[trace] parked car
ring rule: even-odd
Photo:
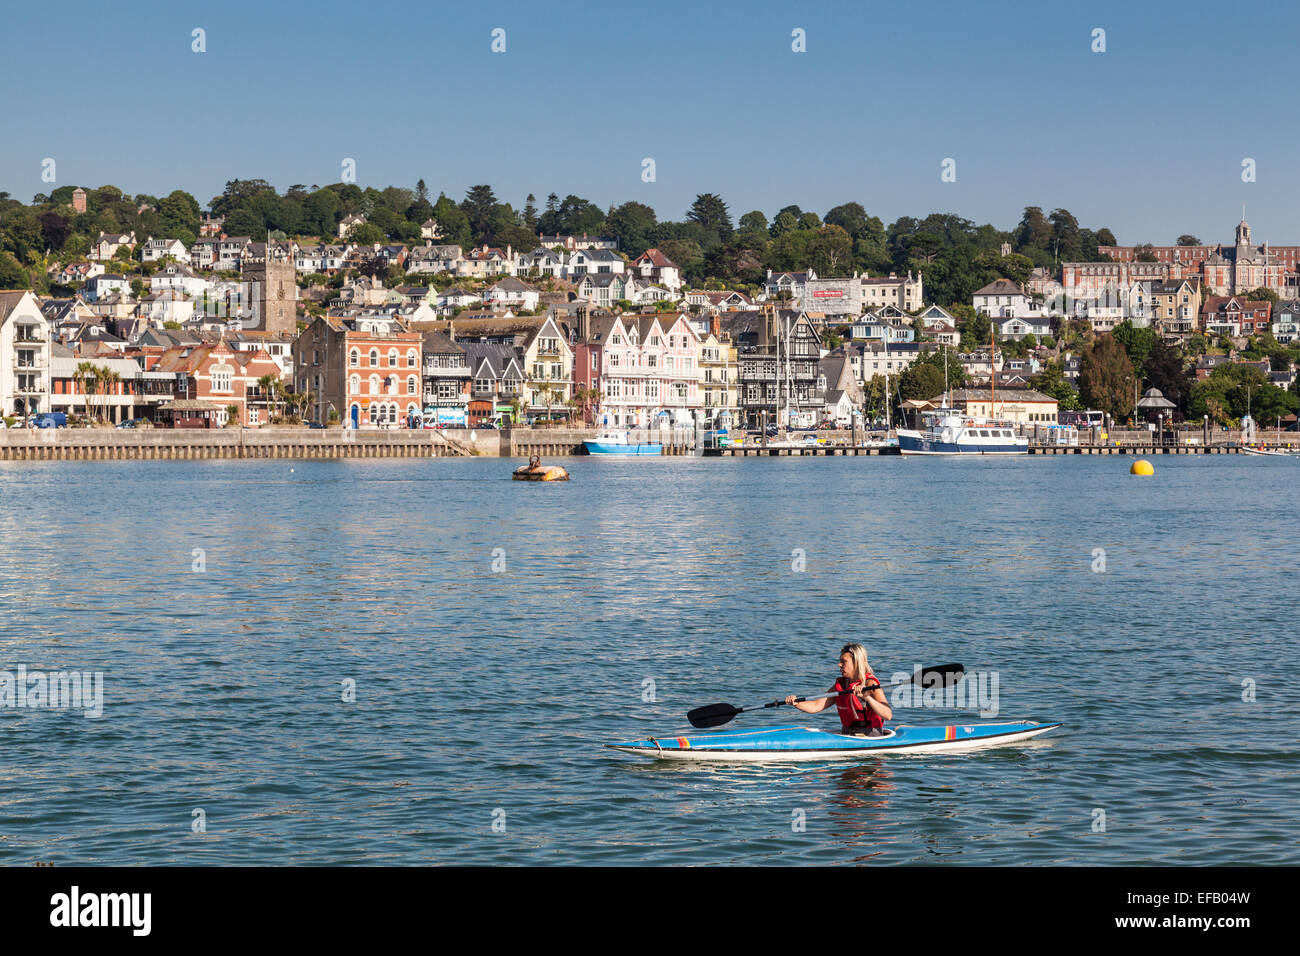
[[[322,423],[315,421],[306,421],[301,424],[310,429],[324,429],[325,427]]]
[[[63,428],[67,427],[67,418],[66,413],[60,412],[47,412],[36,415],[32,420],[30,427],[41,428]]]
[[[134,419],[128,419],[118,423],[115,427],[118,429],[136,429],[136,423]]]

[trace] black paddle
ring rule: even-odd
[[[747,711],[778,707],[787,703],[784,699],[767,703],[737,708],[727,703],[717,703],[694,709],[687,714],[688,721],[696,728],[705,729],[720,726],[729,722],[738,715]],[[964,665],[957,663],[936,666],[922,669],[919,673],[915,672],[907,680],[885,686],[880,689],[890,689],[913,683],[919,678],[923,684],[930,675],[940,675],[945,685],[950,675],[960,675],[964,673]],[[806,697],[796,697],[794,702],[800,702],[838,697],[855,693],[851,690]]]

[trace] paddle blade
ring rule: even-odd
[[[718,703],[694,709],[687,714],[688,721],[696,728],[705,729],[722,725],[730,721],[742,711],[727,703]]]
[[[947,684],[950,677],[964,675],[964,666],[959,663],[955,663],[926,668],[921,671],[919,678],[921,682],[933,681],[932,675],[938,675],[943,679],[943,683]]]

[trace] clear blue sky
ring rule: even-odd
[[[820,213],[851,200],[885,220],[945,211],[1010,229],[1025,205],[1068,208],[1087,227],[1110,226],[1122,243],[1171,243],[1181,232],[1228,243],[1244,201],[1257,240],[1300,245],[1300,191],[1293,79],[1300,4],[1122,3],[881,2],[609,3],[388,4],[333,1],[230,3],[26,4],[8,6],[0,81],[9,94],[0,124],[0,187],[25,201],[60,184],[117,185],[129,193],[189,190],[205,205],[232,178],[266,178],[279,188],[337,182],[343,158],[355,158],[360,186],[414,185],[418,178],[458,199],[471,184],[486,183],[519,208],[526,194],[575,193],[600,204],[643,200],[665,219],[680,219],[697,192],[719,192],[736,218],[755,207],[770,216],[787,203]],[[39,179],[44,157],[57,160],[57,184]],[[506,53],[489,50],[494,27],[506,29]],[[655,158],[657,181],[641,182],[642,158]],[[957,182],[940,182],[940,163],[956,160]],[[1106,30],[1106,53],[1091,53],[1093,28]],[[806,30],[807,53],[791,52],[793,29]],[[1257,161],[1257,182],[1240,179],[1245,156]],[[206,53],[191,52],[194,28],[206,30]]]

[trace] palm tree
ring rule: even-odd
[[[74,381],[80,385],[86,411],[87,418],[94,420],[94,414],[92,396],[98,390],[100,367],[89,361],[81,361],[76,367],[73,377]]]
[[[101,409],[106,420],[108,413],[109,396],[113,391],[113,385],[121,380],[121,374],[107,366],[99,368],[98,384],[102,398]]]
[[[275,411],[274,401],[276,385],[280,382],[279,376],[272,373],[268,373],[260,377],[257,381],[263,392],[267,407],[268,419],[268,423],[274,417]]]

